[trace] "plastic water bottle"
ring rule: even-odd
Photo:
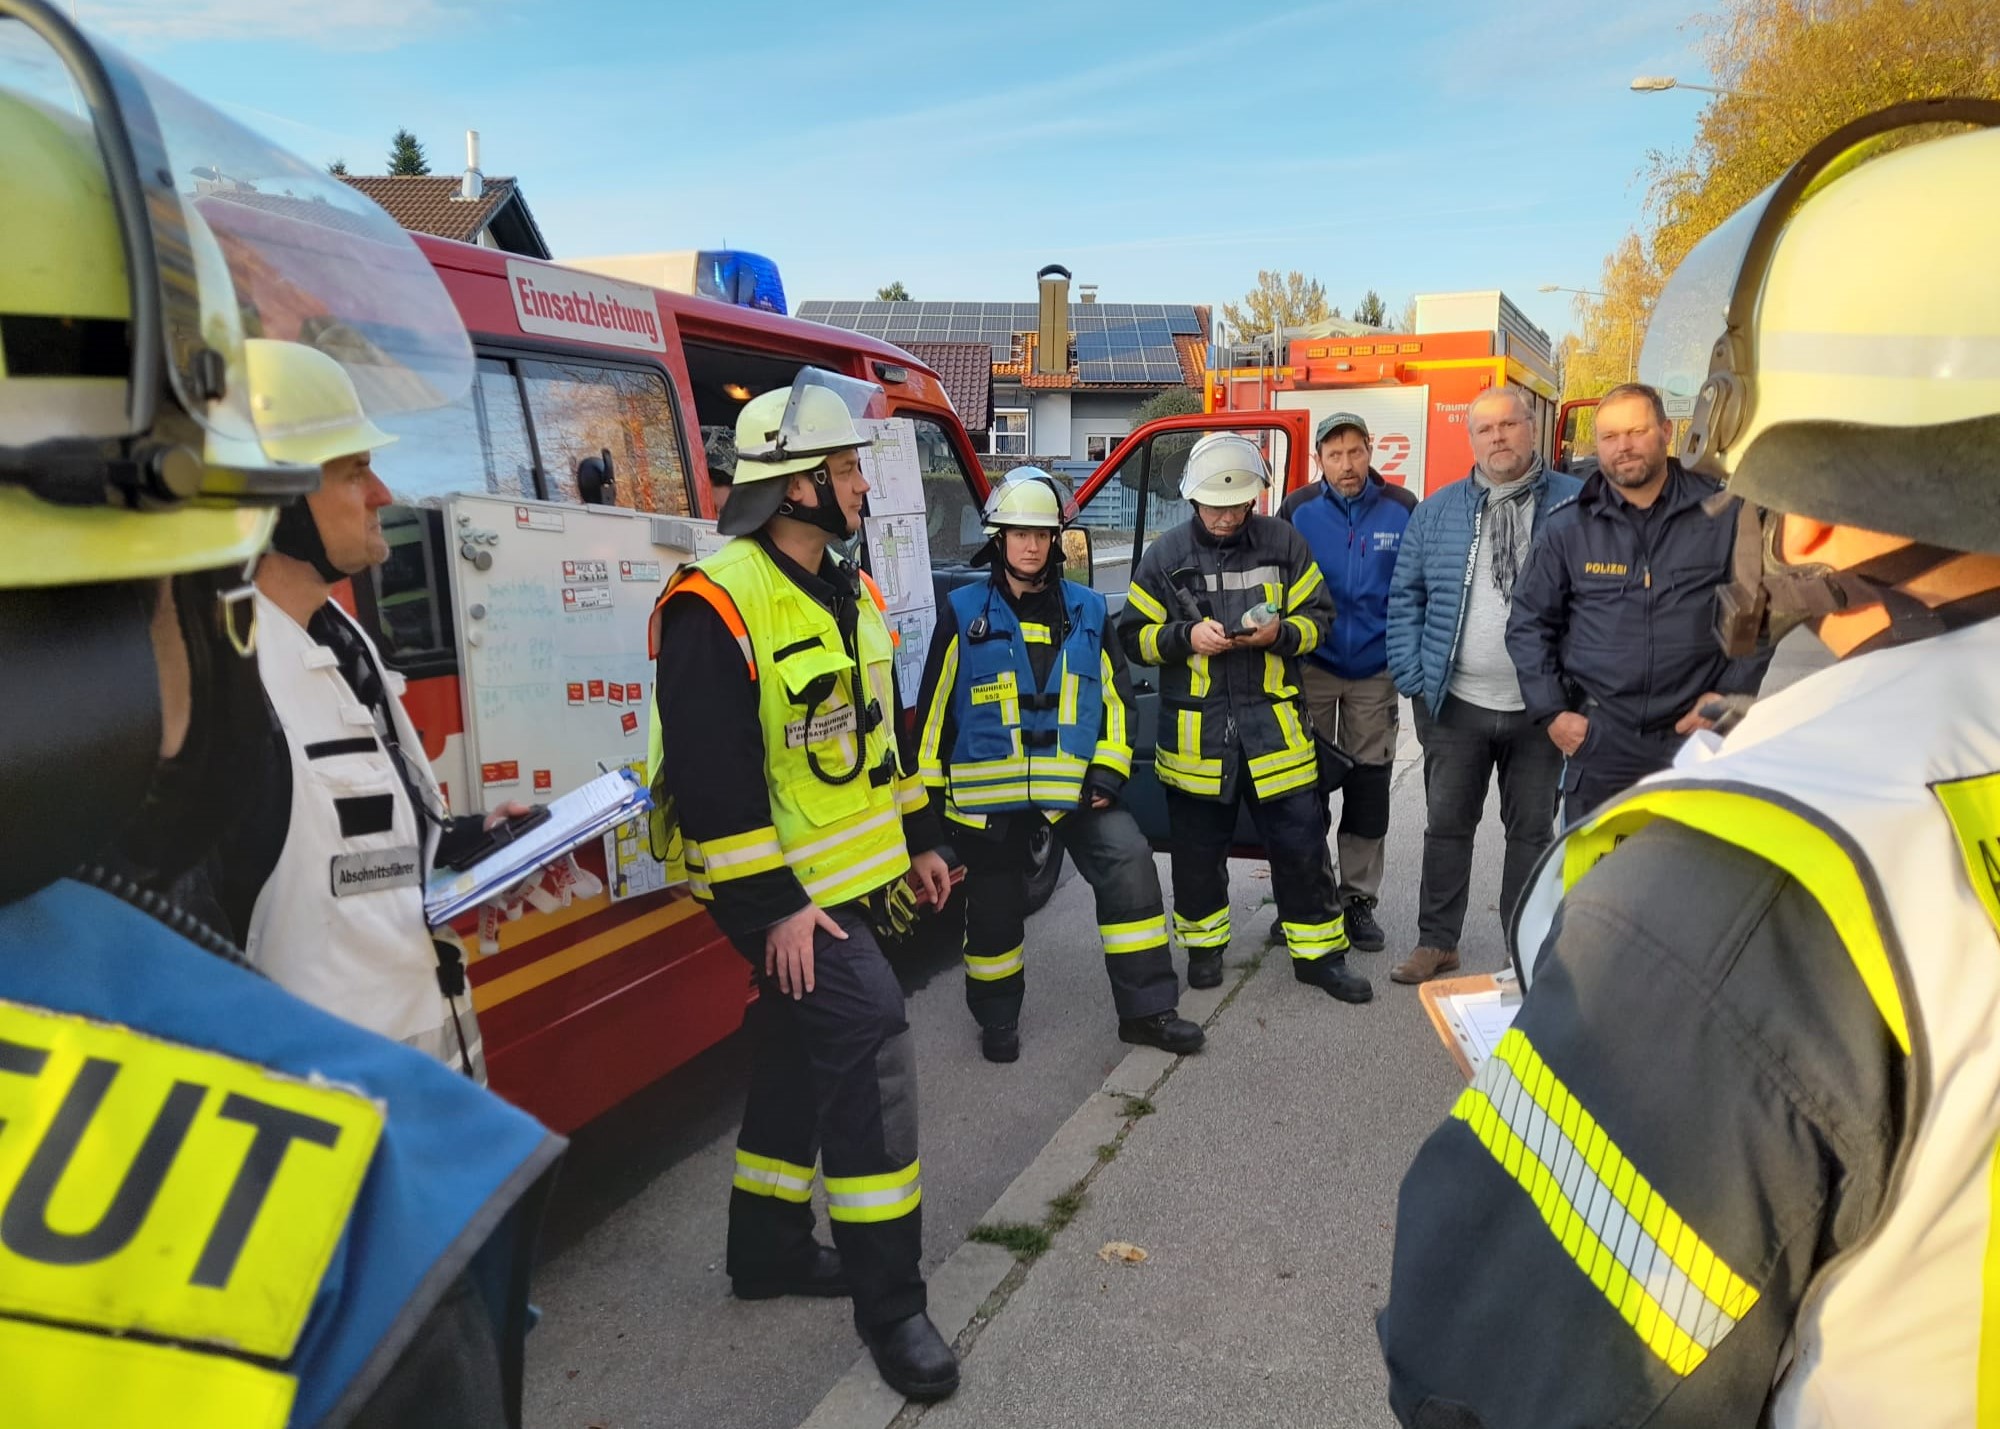
[[[1244,612],[1240,624],[1244,631],[1259,631],[1275,623],[1280,616],[1275,603],[1264,601]]]

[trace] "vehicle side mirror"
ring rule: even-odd
[[[1072,527],[1062,532],[1063,563],[1063,578],[1087,586],[1094,585],[1094,550],[1091,533],[1088,528]]]
[[[599,457],[580,460],[575,471],[581,503],[588,505],[615,505],[615,479],[611,455],[608,449],[601,449]]]

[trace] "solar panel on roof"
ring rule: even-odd
[[[1078,379],[1084,382],[1108,382],[1116,380],[1112,375],[1112,364],[1106,360],[1096,360],[1088,362],[1079,362]]]

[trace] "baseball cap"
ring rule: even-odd
[[[1361,416],[1351,412],[1336,412],[1322,419],[1316,426],[1314,437],[1315,449],[1331,435],[1344,428],[1353,428],[1359,431],[1364,438],[1373,441],[1366,423]]]

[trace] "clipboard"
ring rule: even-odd
[[[1473,1079],[1520,1008],[1522,993],[1512,971],[1498,975],[1480,974],[1431,980],[1419,986],[1419,998],[1439,1037],[1468,1082]]]
[[[573,849],[621,823],[648,813],[652,804],[648,792],[628,770],[621,768],[608,772],[550,803],[547,817],[466,870],[437,870],[425,884],[425,916],[431,928],[441,928],[493,895],[510,888]]]

